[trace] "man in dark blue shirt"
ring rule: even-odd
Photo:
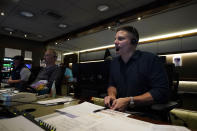
[[[169,93],[168,80],[163,66],[158,57],[152,53],[144,52],[136,50],[137,45],[139,40],[139,35],[137,30],[133,27],[129,26],[125,26],[118,29],[116,33],[115,40],[116,53],[120,55],[114,59],[111,63],[110,74],[110,79],[108,91],[108,96],[105,97],[105,104],[112,109],[122,111],[126,110],[129,105],[129,107],[140,106],[145,106],[150,105],[153,103],[162,103],[167,102]]]
[[[8,81],[9,84],[14,87],[20,91],[26,91],[25,87],[24,87],[27,83],[31,74],[31,72],[26,66],[24,62],[24,57],[22,56],[16,55],[18,56],[14,56],[13,58],[13,62],[14,68],[11,73],[11,75]]]

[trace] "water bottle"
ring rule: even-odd
[[[51,89],[51,95],[54,99],[56,96],[56,92],[55,81],[54,79]]]
[[[4,101],[3,104],[5,106],[10,106],[11,101],[10,103],[11,100],[11,96],[7,93],[6,93],[2,95],[2,100]]]
[[[6,104],[7,106],[11,106],[11,97],[9,93],[6,98],[6,102],[7,100]]]

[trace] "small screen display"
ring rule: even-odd
[[[32,64],[24,64],[28,67],[27,68],[31,69],[32,68]]]
[[[2,70],[9,71],[13,69],[12,63],[8,63],[10,64],[3,64],[3,66]]]

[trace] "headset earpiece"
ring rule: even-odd
[[[136,45],[137,45],[137,40],[136,39],[132,39],[131,42],[131,44]]]

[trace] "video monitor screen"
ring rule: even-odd
[[[25,64],[28,69],[31,69],[32,68],[32,64]]]
[[[3,64],[3,67],[7,67],[7,68],[12,66],[10,65],[12,64]]]
[[[75,87],[75,96],[78,97],[101,97],[102,95],[107,93],[108,84],[109,80],[109,71],[110,61],[106,61],[102,62],[84,63],[79,63],[73,64],[72,69],[74,78],[76,78],[77,84]]]
[[[3,69],[1,70],[9,71],[13,69],[12,63],[7,64],[9,63],[5,64],[3,64]]]

